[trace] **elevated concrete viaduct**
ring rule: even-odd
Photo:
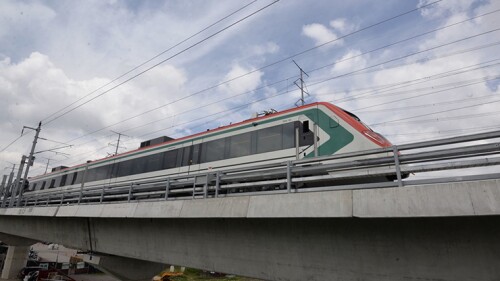
[[[376,189],[327,191],[319,192],[221,198],[213,199],[143,202],[112,204],[0,209],[0,232],[31,239],[54,242],[83,250],[158,263],[173,264],[270,280],[500,280],[500,180],[484,180],[480,181]]]

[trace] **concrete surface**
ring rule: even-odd
[[[186,201],[169,201],[122,204],[67,206],[52,209],[34,208],[0,209],[0,232],[36,239],[60,243],[72,248],[160,263],[173,264],[270,280],[381,280],[465,280],[500,280],[500,181],[488,180],[478,182],[426,185],[412,187],[239,197]]]
[[[8,249],[5,260],[4,265],[0,278],[5,279],[12,279],[16,278],[18,273],[26,266],[28,256],[29,246],[9,246]]]
[[[384,218],[405,217],[432,217],[457,216],[500,215],[500,180],[485,180],[481,181],[426,185],[397,188],[387,188],[356,190],[349,190],[283,194],[189,200],[122,203],[116,204],[15,208],[0,209],[0,215],[58,217],[111,218],[284,218],[307,217],[311,218],[328,217],[334,218],[351,217],[369,218],[376,217]]]
[[[84,261],[96,267],[100,270],[117,279],[123,281],[150,281],[154,276],[167,268],[167,265],[160,263],[117,256],[99,255],[100,256],[92,255],[84,255]]]

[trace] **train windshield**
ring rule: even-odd
[[[364,126],[370,130],[373,131],[369,126],[362,121],[361,120],[361,119],[354,114],[346,110],[342,109],[343,111],[352,117],[357,121],[361,123]]]

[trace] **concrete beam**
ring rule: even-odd
[[[15,235],[12,235],[0,232],[0,241],[1,241],[10,246],[30,246],[38,242],[39,241],[35,240]]]
[[[400,280],[411,278],[422,280],[455,280],[459,281],[494,280],[500,275],[500,222],[500,216],[437,218],[362,219],[354,218],[324,218],[250,219],[246,218],[220,219],[153,219],[93,218],[89,220],[82,218],[67,219],[63,218],[0,216],[0,230],[8,226],[11,231],[22,232],[31,237],[48,237],[48,240],[77,248],[86,246],[91,241],[92,251],[165,264],[174,264],[213,271],[231,273],[268,280]],[[89,226],[89,230],[76,228],[74,224]]]
[[[52,207],[37,207],[0,209],[0,215],[15,216],[102,218],[298,218],[302,217],[315,218],[326,217],[333,218],[356,217],[364,218],[427,217],[475,216],[500,215],[500,180],[485,180],[481,181],[440,184],[433,184],[408,187],[330,191],[235,197],[192,200],[160,201],[94,205],[83,205]]]

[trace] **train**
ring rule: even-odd
[[[236,168],[272,163],[365,150],[388,147],[393,146],[386,138],[372,130],[355,115],[339,107],[327,102],[317,102],[278,112],[270,111],[241,122],[205,131],[185,137],[174,139],[165,136],[142,142],[138,149],[71,167],[54,168],[52,172],[30,178],[26,192],[43,192],[44,190],[80,188],[91,187],[149,179],[161,178]]]

